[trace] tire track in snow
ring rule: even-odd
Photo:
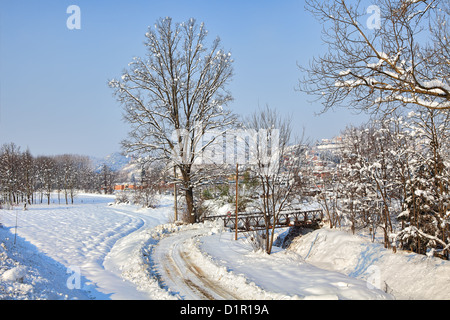
[[[33,244],[44,254],[67,267],[74,266],[79,268],[80,272],[82,289],[91,292],[94,298],[98,297],[102,299],[107,298],[132,299],[147,298],[148,296],[137,292],[134,284],[125,284],[121,274],[120,268],[114,269],[108,268],[111,266],[109,257],[121,240],[145,228],[146,223],[152,222],[152,218],[135,211],[132,207],[123,210],[100,203],[87,203],[81,204],[76,204],[72,206],[52,205],[38,205],[30,206],[29,211],[13,210],[3,213],[5,225],[14,226],[16,213],[18,216],[18,235]]]
[[[203,232],[195,229],[180,232],[163,238],[153,250],[154,262],[158,275],[163,287],[182,299],[189,300],[233,300],[240,299],[234,293],[227,291],[220,283],[209,278],[207,274],[191,259],[189,254],[185,248],[185,243],[192,238],[203,234]]]

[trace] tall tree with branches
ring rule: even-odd
[[[282,212],[290,207],[294,198],[301,196],[300,191],[301,183],[299,173],[304,154],[304,150],[301,144],[303,137],[299,138],[293,136],[291,119],[288,117],[282,117],[277,111],[266,106],[265,108],[255,112],[246,120],[245,127],[250,132],[255,132],[258,134],[253,135],[249,150],[250,156],[252,160],[252,167],[253,175],[257,178],[260,191],[260,198],[257,204],[261,210],[264,216],[264,222],[265,228],[263,236],[264,242],[264,249],[269,255],[272,249],[275,231],[274,227],[279,219]]]
[[[199,24],[193,18],[183,23],[174,23],[170,17],[158,20],[154,27],[150,27],[146,35],[145,46],[147,50],[145,57],[135,57],[123,73],[120,80],[111,80],[109,84],[124,109],[124,118],[131,126],[128,139],[122,142],[127,153],[135,153],[144,157],[162,162],[179,172],[178,185],[184,189],[189,223],[196,221],[193,190],[202,177],[198,172],[199,168],[194,166],[205,144],[204,137],[207,130],[224,130],[235,121],[235,117],[224,107],[233,98],[226,88],[233,74],[231,54],[221,49],[219,37],[208,46],[207,41],[208,32],[203,23]]]
[[[323,103],[324,111],[336,106],[344,106],[372,112],[390,113],[401,106],[412,106],[431,109],[450,110],[450,30],[447,22],[450,12],[450,2],[446,0],[380,0],[370,3],[360,1],[340,0],[325,1],[317,0],[306,0],[306,8],[324,25],[323,40],[328,47],[328,52],[313,59],[308,67],[300,66],[305,75],[299,82],[299,89],[318,98]],[[378,15],[376,22],[368,14],[373,8],[372,15]]]

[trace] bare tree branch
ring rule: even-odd
[[[418,106],[424,108],[450,110],[450,81],[449,28],[447,23],[450,3],[445,0],[384,0],[376,1],[381,13],[381,23],[378,29],[371,30],[365,27],[366,12],[359,1],[338,0],[330,1],[308,0],[305,7],[325,25],[323,41],[328,45],[328,53],[313,59],[308,67],[299,66],[305,76],[299,82],[299,90],[317,97],[323,104],[325,111],[336,106],[344,106],[374,112],[391,112],[400,106]]]

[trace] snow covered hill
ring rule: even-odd
[[[176,225],[169,223],[173,198],[162,198],[160,207],[155,209],[141,209],[135,206],[111,204],[113,197],[83,194],[78,196],[74,205],[35,205],[26,210],[0,210],[0,221],[3,225],[0,229],[0,299],[51,299],[95,299],[100,300],[119,299],[148,300],[205,299],[205,295],[250,300],[283,299],[449,299],[449,262],[406,253],[393,253],[361,236],[354,236],[342,231],[322,229],[296,239],[287,250],[279,248],[270,256],[262,252],[254,252],[251,245],[243,235],[236,242],[231,232],[222,228],[220,224]],[[175,270],[182,270],[188,268],[177,277]],[[163,263],[165,258],[175,262]],[[188,269],[196,271],[188,275]]]

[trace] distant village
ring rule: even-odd
[[[330,139],[322,139],[309,146],[302,146],[306,149],[304,153],[305,158],[302,162],[302,170],[310,172],[315,176],[319,178],[325,178],[331,176],[336,169],[337,164],[340,162],[339,151],[342,147],[342,137],[337,137]],[[139,190],[143,188],[141,180],[141,170],[139,166],[135,164],[131,157],[130,162],[121,169],[121,172],[114,187],[115,192]],[[172,190],[174,186],[173,183],[162,180],[159,187],[161,191],[168,190]],[[228,179],[228,183],[234,183],[235,179],[235,175],[230,175]],[[319,185],[315,187],[322,187]]]

